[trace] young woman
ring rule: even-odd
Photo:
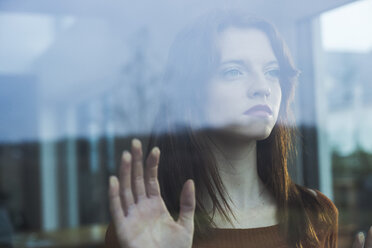
[[[298,74],[284,43],[272,25],[261,19],[231,12],[209,14],[181,32],[177,37],[171,49],[164,79],[167,99],[157,118],[145,157],[142,152],[141,141],[133,139],[131,151],[123,152],[119,181],[114,175],[110,179],[110,209],[114,224],[109,226],[106,236],[106,247],[180,247],[190,248],[215,247],[337,247],[338,211],[334,204],[318,190],[312,190],[296,184],[289,177],[287,163],[293,154],[292,142],[295,131],[290,109]],[[353,246],[364,247],[357,239]],[[372,244],[372,233],[367,241]],[[145,167],[142,161],[146,157]]]

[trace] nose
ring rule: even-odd
[[[253,98],[268,98],[271,94],[271,88],[266,80],[256,78],[252,84],[250,86],[247,93],[248,97]]]

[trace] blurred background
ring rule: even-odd
[[[294,105],[296,120],[301,135],[296,142],[298,153],[297,162],[289,168],[296,183],[320,190],[334,202],[339,210],[339,247],[351,247],[351,240],[358,230],[366,231],[372,223],[372,76],[372,0],[297,1],[293,0],[276,1],[242,0],[173,1],[169,0],[147,1],[131,1],[67,0],[59,2],[43,0],[21,1],[1,0],[0,8],[0,247],[102,247],[106,227],[110,220],[107,196],[108,177],[116,172],[121,152],[129,148],[131,138],[137,137],[146,143],[156,113],[161,103],[162,75],[170,45],[176,34],[183,26],[202,14],[214,9],[242,9],[272,21],[277,27],[289,46],[298,68],[302,71]]]

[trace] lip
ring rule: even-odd
[[[257,115],[262,116],[260,115],[267,116],[271,116],[273,114],[271,108],[267,105],[256,105],[252,107],[244,112],[243,114],[248,115]]]

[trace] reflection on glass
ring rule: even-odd
[[[292,119],[283,118],[286,108],[283,102],[290,98],[292,83],[284,84],[283,75],[295,77],[297,72],[286,56],[277,56],[281,49],[270,40],[273,36],[238,25],[233,28],[222,27],[214,34],[201,32],[186,38],[187,32],[178,37],[180,47],[169,48],[174,37],[183,26],[195,17],[216,7],[225,8],[225,3],[216,0],[213,4],[202,2],[195,6],[185,1],[176,3],[166,1],[143,4],[119,2],[109,4],[68,2],[60,4],[37,1],[27,4],[5,2],[1,4],[0,23],[0,246],[13,243],[14,247],[77,246],[83,247],[102,246],[107,225],[111,220],[107,198],[109,175],[117,174],[123,149],[129,149],[133,137],[140,138],[146,155],[158,140],[149,137],[156,134],[159,139],[172,126],[174,135],[179,134],[178,149],[171,150],[161,147],[162,159],[182,158],[184,165],[192,155],[193,166],[179,168],[187,171],[182,175],[161,171],[160,179],[165,192],[174,198],[166,200],[172,213],[176,217],[179,205],[180,188],[188,178],[202,177],[196,187],[197,193],[206,196],[208,192],[199,191],[208,174],[199,167],[215,154],[217,161],[224,161],[235,141],[247,142],[246,136],[259,140],[259,151],[271,151],[270,135],[296,128]],[[350,41],[344,51],[340,44],[335,51],[332,39],[338,34],[324,15],[324,70],[325,94],[329,111],[327,128],[333,168],[334,201],[340,210],[340,237],[349,237],[345,244],[351,243],[351,236],[358,230],[365,230],[371,219],[369,209],[371,151],[370,118],[370,43],[369,32],[362,33],[356,48]],[[298,21],[334,7],[327,2],[317,5],[310,3],[272,3],[269,8],[264,2],[236,2],[234,7],[265,16],[279,26],[296,59],[300,56],[293,48],[297,47],[295,26]],[[197,229],[210,220],[207,215],[214,211],[217,225],[231,227],[219,210],[226,209],[224,201],[213,210],[207,200],[205,214],[196,224]],[[351,16],[340,18],[351,21],[346,25],[354,25],[348,36],[355,38],[361,24],[351,24],[364,11],[368,12],[370,1],[357,1],[362,7]],[[229,176],[230,167],[220,168],[221,180],[230,190],[234,183],[251,183],[250,177],[257,178],[253,171],[241,182]],[[237,215],[244,204],[254,207],[254,201],[231,191],[230,196],[236,205],[230,205]],[[191,128],[197,134],[203,134],[206,142],[199,147],[203,155],[189,151],[200,139],[183,142]],[[235,226],[252,227],[274,225],[273,211],[264,222],[237,221],[230,215]],[[293,160],[299,170],[292,182],[302,182],[302,165]],[[260,153],[257,163],[264,164],[271,160],[266,154]],[[258,192],[274,181],[267,179],[258,183]],[[275,202],[265,189],[263,202]],[[175,80],[174,69],[178,70],[180,80]],[[167,186],[167,178],[173,179],[174,185]],[[255,111],[249,109],[255,104],[260,104]],[[162,170],[171,163],[164,160]],[[344,37],[333,40],[348,42]],[[199,199],[209,199],[198,194]],[[342,23],[335,17],[334,23]],[[167,56],[171,62],[166,66]],[[200,30],[211,30],[204,26]],[[208,152],[206,145],[213,149]],[[298,151],[302,149],[294,143]]]
[[[282,39],[273,26],[265,20],[245,14],[228,11],[211,13],[197,20],[179,33],[171,47],[164,77],[165,93],[165,103],[158,113],[145,155],[146,165],[142,166],[142,148],[139,140],[133,139],[130,151],[124,152],[118,177],[110,177],[110,211],[113,219],[106,236],[106,246],[136,247],[156,243],[161,247],[173,246],[188,247],[303,247],[318,246],[335,247],[337,242],[337,209],[331,201],[319,191],[314,191],[295,183],[289,176],[287,165],[293,151],[294,127],[290,125],[292,101],[298,74],[287,48]]]
[[[366,0],[350,4],[323,14],[320,19],[322,35],[320,56],[324,61],[320,70],[320,78],[323,84],[319,84],[322,99],[326,99],[323,103],[324,113],[322,117],[327,136],[326,144],[332,165],[334,200],[340,211],[340,232],[345,234],[345,238],[358,230],[368,228],[372,219],[372,204],[371,200],[372,190],[371,186],[372,174],[372,134],[371,130],[372,122],[372,104],[370,96],[372,92],[372,78],[370,74],[370,69],[372,65],[372,33],[368,31],[372,22],[370,14],[372,10],[372,1]],[[349,247],[345,245],[340,247]]]

